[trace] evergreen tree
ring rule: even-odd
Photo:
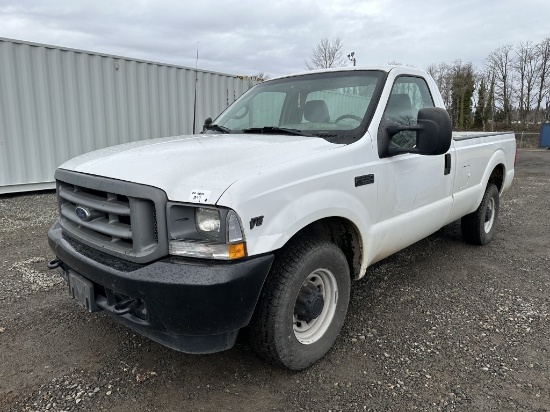
[[[484,115],[486,95],[486,88],[484,79],[482,77],[478,90],[478,100],[475,112],[474,117],[473,127],[477,129],[485,129]]]
[[[491,122],[491,130],[494,130],[494,114],[495,116],[494,109],[494,75],[491,75],[491,80],[484,112],[484,124],[487,124],[490,119]]]
[[[458,59],[452,68],[451,81],[451,106],[450,110],[454,128],[460,130],[468,129],[472,121],[472,99],[475,88],[475,76],[473,66],[471,62],[464,64]]]

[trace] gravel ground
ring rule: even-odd
[[[370,268],[366,278],[353,284],[349,316],[339,339],[326,358],[304,372],[292,373],[267,365],[253,354],[245,339],[240,339],[234,349],[214,355],[192,356],[169,350],[136,334],[101,313],[88,314],[71,301],[58,275],[45,269],[46,262],[53,257],[46,244],[46,231],[56,215],[54,193],[0,197],[0,411],[176,410],[195,411],[367,411],[440,410],[481,411],[550,410],[550,251],[550,150],[518,151],[517,175],[512,190],[502,198],[498,232],[493,242],[481,248],[462,243],[459,222],[452,223],[428,238]]]

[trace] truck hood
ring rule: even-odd
[[[135,142],[102,149],[82,155],[68,161],[59,167],[63,169],[152,186],[164,190],[170,200],[186,202],[215,204],[226,189],[235,182],[248,176],[261,175],[265,169],[287,162],[293,161],[316,153],[340,147],[321,138],[279,135],[227,134],[211,135],[202,135],[180,136]]]

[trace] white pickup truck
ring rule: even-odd
[[[386,66],[324,70],[282,77],[256,85],[213,121],[207,118],[203,134],[142,141],[99,150],[68,161],[55,172],[60,217],[48,232],[49,243],[57,258],[47,265],[58,270],[68,283],[71,296],[89,311],[104,310],[124,324],[163,345],[188,353],[210,353],[232,348],[239,330],[247,326],[252,344],[265,359],[293,370],[304,369],[325,355],[339,334],[347,312],[352,280],[364,277],[368,266],[406,247],[461,217],[464,240],[481,246],[493,238],[497,222],[500,196],[510,186],[514,176],[515,140],[513,133],[463,133],[452,135],[450,120],[434,81],[423,71],[409,68]]]

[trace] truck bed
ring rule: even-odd
[[[496,132],[476,131],[463,131],[461,132],[453,132],[452,135],[453,140],[457,141],[489,136],[507,134],[512,134],[515,132],[509,131]]]

